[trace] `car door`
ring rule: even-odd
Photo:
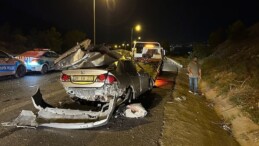
[[[45,61],[43,62],[48,64],[48,69],[51,70],[54,66],[54,62],[55,58],[54,60],[52,53],[48,51],[49,52],[47,52],[43,54],[43,58],[41,58]]]
[[[54,53],[56,52],[50,51],[52,52],[48,52],[50,53],[49,64],[50,68],[53,69],[54,67],[54,63],[55,59],[59,58],[58,57],[58,54]]]
[[[139,68],[138,74],[140,82],[140,86],[141,92],[140,90],[141,94],[151,89],[149,88],[152,88],[151,81],[151,79],[148,73],[146,72],[145,72],[144,68],[141,67],[138,63],[139,62],[134,62],[135,67],[137,65]]]
[[[131,60],[127,60],[123,61],[125,73],[127,73],[129,75],[131,82],[132,80],[132,85],[134,89],[135,93],[135,95],[136,97],[140,95],[141,91],[142,91],[141,84],[138,72],[137,73],[136,67]]]
[[[16,70],[16,60],[7,54],[1,51],[0,52],[0,76],[9,75],[14,74]]]

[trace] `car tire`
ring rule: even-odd
[[[133,92],[131,87],[128,87],[126,91],[125,99],[126,98],[127,98],[127,102],[130,103],[132,102],[133,98]]]
[[[41,74],[46,74],[48,71],[48,67],[45,63],[42,67],[41,72]]]
[[[150,78],[149,81],[149,91],[151,91],[152,90],[154,86],[154,82],[153,79]]]
[[[16,77],[14,78],[19,78],[24,76],[26,73],[26,67],[22,65],[18,67],[16,71],[14,76]]]

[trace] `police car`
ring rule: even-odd
[[[23,61],[24,61],[27,71],[35,71],[40,72],[43,74],[44,74],[51,70],[54,70],[54,60],[59,57],[59,55],[53,51],[49,50],[51,49],[45,49],[37,48],[31,51],[27,51],[16,57],[19,59]]]
[[[14,75],[16,78],[23,77],[26,73],[26,69],[25,65],[22,61],[15,58],[7,53],[6,53],[2,51],[0,51],[0,76]]]

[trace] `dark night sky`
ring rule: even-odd
[[[259,4],[258,0],[159,0],[96,0],[97,43],[108,42],[120,42],[130,39],[130,31],[131,27],[138,23],[142,24],[143,30],[140,34],[144,40],[168,40],[172,42],[181,42],[206,41],[210,32],[221,27],[227,28],[230,24],[239,19],[249,26],[259,21]],[[7,22],[13,26],[22,28],[28,31],[32,28],[45,29],[54,26],[61,32],[65,32],[69,30],[76,29],[85,32],[89,38],[92,38],[93,23],[92,0],[1,0],[0,4],[0,25],[1,25]]]

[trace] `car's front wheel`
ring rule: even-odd
[[[46,74],[48,71],[48,67],[45,63],[45,66],[44,64],[41,70],[41,74]]]
[[[14,78],[19,78],[24,76],[26,73],[26,67],[22,65],[18,67],[14,76],[16,77]]]

